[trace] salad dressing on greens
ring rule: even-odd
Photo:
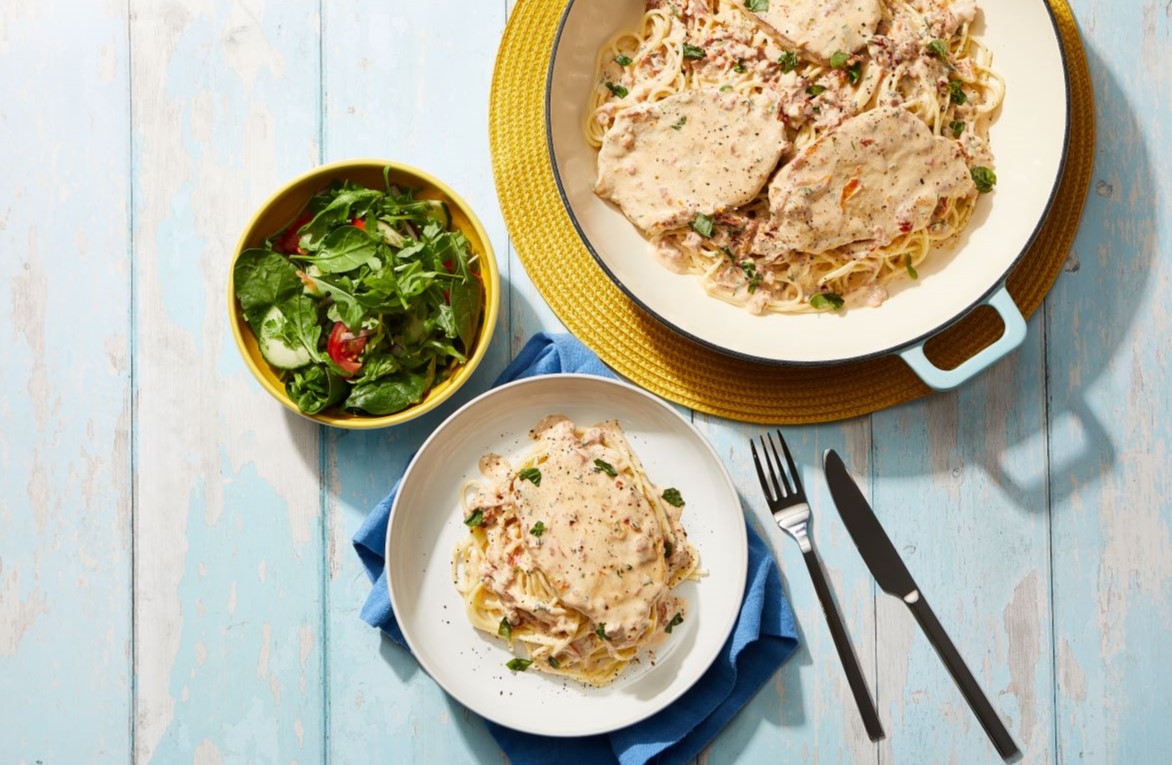
[[[264,356],[285,384],[286,392],[304,414],[317,414],[330,407],[373,415],[389,415],[420,402],[430,388],[470,356],[481,324],[485,297],[477,259],[463,233],[454,230],[446,204],[394,188],[388,181],[385,190],[368,189],[349,182],[337,184],[315,196],[299,219],[258,247],[243,251],[234,267],[235,295]]]

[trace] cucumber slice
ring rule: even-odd
[[[265,315],[260,323],[257,335],[258,345],[263,357],[275,368],[290,370],[299,368],[311,363],[310,351],[300,344],[291,346],[283,335],[288,320],[278,307],[274,306]]]

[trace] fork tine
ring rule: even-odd
[[[766,497],[768,503],[776,502],[775,496],[771,491],[762,468],[761,461],[754,441],[750,439],[751,450],[755,467],[761,486],[762,490]]]
[[[772,434],[768,434],[769,444],[772,451],[772,456],[775,463],[782,482],[785,488],[785,494],[788,496],[794,494],[794,490],[785,469],[782,465],[780,456],[772,438]]]
[[[794,460],[782,435],[779,429],[778,434],[789,469],[789,471],[792,476],[796,492],[800,494],[804,492],[801,483],[798,469]]]
[[[761,435],[760,439],[762,447],[762,452],[765,456],[765,462],[778,499],[787,497],[790,493],[789,486],[781,469],[780,461],[777,458],[777,453],[775,448],[772,449],[772,456],[770,453],[771,449],[766,447],[766,437]],[[769,446],[772,447],[771,441]]]

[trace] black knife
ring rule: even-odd
[[[926,601],[868,503],[849,474],[842,460],[834,450],[828,450],[824,456],[824,467],[831,495],[848,532],[880,587],[886,592],[900,598],[907,604],[1002,758],[1008,760],[1018,757],[1021,752]]]

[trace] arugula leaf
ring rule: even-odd
[[[292,372],[291,376],[285,383],[286,392],[302,412],[312,415],[338,403],[345,397],[347,386],[340,377],[332,372],[323,364],[314,364]]]
[[[706,51],[702,48],[687,43],[683,43],[683,58],[694,60],[702,59],[706,57]]]
[[[674,488],[669,488],[664,490],[661,496],[668,504],[678,508],[683,507],[685,503],[678,489]]]
[[[665,627],[665,632],[670,634],[676,626],[682,624],[683,618],[681,613],[677,612]]]
[[[528,480],[536,486],[540,486],[541,482],[541,473],[539,469],[535,467],[530,467],[520,471],[517,475],[518,479],[523,480]]]
[[[809,305],[816,310],[836,310],[840,309],[844,306],[845,302],[838,294],[832,292],[818,293],[810,298]]]
[[[354,226],[344,225],[331,231],[322,239],[317,255],[294,255],[290,257],[316,265],[321,272],[327,274],[343,273],[353,270],[377,257],[380,247],[378,242],[364,231]]]
[[[783,73],[787,73],[792,71],[798,67],[800,62],[796,53],[791,51],[786,51],[778,58],[778,63]]]
[[[241,305],[246,320],[256,329],[256,324],[270,308],[300,293],[304,286],[297,274],[297,270],[287,258],[269,250],[253,248],[244,251],[237,260],[233,270],[235,294]]]
[[[763,12],[768,10],[770,6],[770,0],[745,0],[744,5],[750,10],[756,12]]]
[[[329,294],[335,302],[340,319],[349,327],[358,327],[367,313],[367,307],[349,277],[343,275],[329,279],[325,277],[309,277],[320,290]]]
[[[480,324],[484,303],[483,289],[479,280],[470,276],[452,284],[449,293],[449,304],[452,314],[452,321],[458,338],[465,353],[471,353]]]
[[[629,93],[628,89],[624,86],[609,82],[605,83],[605,84],[609,91],[616,97],[621,99],[626,97]]]
[[[314,216],[312,220],[300,229],[299,247],[311,252],[317,250],[328,233],[339,225],[347,223],[353,218],[364,217],[372,205],[382,197],[382,191],[363,188],[349,183],[334,191],[327,192],[316,199],[327,202]]]
[[[515,658],[506,663],[506,667],[510,670],[516,672],[522,672],[528,669],[532,665],[533,661],[528,659]]]
[[[470,528],[480,526],[484,523],[484,513],[483,508],[476,508],[470,513],[468,517],[464,519],[464,524]],[[504,619],[501,624],[507,623]]]
[[[698,213],[691,224],[691,228],[705,238],[711,238],[714,228],[714,220],[712,216]]]
[[[370,351],[372,344],[368,343],[360,375],[352,381],[355,385],[373,382],[395,373],[401,369],[401,364],[394,356],[388,353],[376,351]]]
[[[541,521],[539,521],[531,528],[530,533],[534,536],[540,538],[546,530],[545,524]]]
[[[617,472],[611,464],[599,458],[594,460],[595,472],[602,472],[611,477],[617,477]]]
[[[971,168],[971,176],[976,184],[979,193],[983,194],[991,192],[997,182],[997,177],[993,170],[987,167],[979,166]]]

